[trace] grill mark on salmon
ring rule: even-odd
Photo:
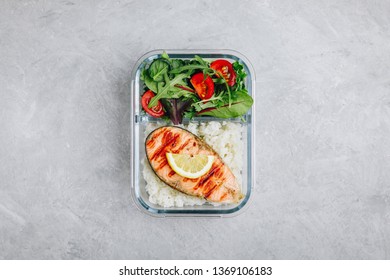
[[[152,138],[148,144],[148,147],[151,148],[153,148],[155,144],[155,140],[154,142]]]
[[[194,186],[194,189],[197,189],[202,187],[202,185],[204,185],[207,181],[208,180],[210,179],[217,170],[219,170],[219,167],[215,167],[215,164],[213,164],[212,168],[210,170],[206,175],[202,176],[197,184],[197,185]]]
[[[204,194],[204,196],[206,199],[213,193],[214,189],[218,187],[218,185],[214,184],[216,185],[211,185],[209,189],[207,189],[207,190]]]
[[[224,200],[224,199],[227,195],[227,193],[226,193],[222,195],[220,199],[223,200]]]
[[[165,129],[161,129],[160,131],[156,132],[156,133],[153,137],[153,139],[157,139],[163,132],[164,134]]]
[[[157,129],[151,132],[146,140],[145,147],[147,158],[153,170],[160,179],[169,186],[189,195],[201,197],[213,202],[236,203],[243,197],[238,184],[232,172],[223,162],[219,155],[208,145],[201,139],[187,130],[177,127],[173,127],[166,126]],[[199,154],[214,155],[214,160],[212,168],[204,175],[199,178],[193,179],[185,178],[176,173],[172,170],[167,161],[166,156],[166,152],[182,153],[193,155]]]
[[[174,137],[170,138],[165,136],[167,135],[165,133],[164,136],[163,140],[166,140],[168,138],[170,139],[166,141],[161,141],[164,143],[166,143],[160,147],[151,157],[152,160],[156,159],[157,157],[161,156],[162,153],[166,150],[166,146],[168,146],[173,142],[179,138],[179,135],[175,135]],[[165,156],[165,152],[164,155],[162,156]]]
[[[171,151],[173,153],[177,153],[181,151],[188,145],[191,140],[192,139],[187,139],[181,146],[176,149]]]
[[[158,167],[157,166],[156,170],[161,170],[164,166],[168,164],[167,160],[163,160],[165,161],[162,161]]]
[[[198,182],[198,179],[197,178],[193,179],[191,178],[187,178],[183,177],[183,182],[188,182],[189,181],[194,182]]]

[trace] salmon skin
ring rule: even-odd
[[[207,144],[202,139],[188,131],[179,127],[173,126],[163,126],[151,132],[146,139],[145,148],[148,161],[156,175],[165,183],[171,187],[186,194],[204,198],[209,201],[213,202],[232,203],[238,203],[243,197],[240,188],[235,177],[231,171],[223,162],[220,156]],[[197,155],[202,154],[215,156],[211,169],[204,175],[195,179],[186,178],[176,173],[169,165],[166,157],[166,153],[183,154]]]

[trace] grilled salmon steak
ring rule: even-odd
[[[200,138],[188,131],[179,127],[169,126],[163,126],[151,132],[146,139],[145,147],[148,160],[156,175],[165,183],[175,189],[189,195],[200,197],[212,202],[235,203],[240,201],[243,197],[239,186],[234,175],[231,171],[223,162],[219,155],[207,144]],[[192,179],[186,178],[176,173],[169,165],[165,153],[196,155],[202,154],[215,156],[212,166],[208,172],[199,178]]]

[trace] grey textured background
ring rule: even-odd
[[[98,259],[203,258],[326,259],[390,259],[390,1],[133,1],[15,1],[1,0],[0,8],[0,259]],[[136,60],[144,53],[155,48],[231,48],[243,53],[253,62],[257,76],[257,153],[256,188],[251,207],[234,219],[156,219],[139,212],[132,203],[130,195],[129,90],[130,72]]]

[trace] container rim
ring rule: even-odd
[[[171,217],[203,217],[208,218],[234,217],[246,211],[253,200],[255,181],[254,177],[255,165],[255,151],[256,147],[255,142],[255,115],[256,109],[255,86],[256,81],[255,72],[253,66],[247,57],[240,52],[230,49],[156,49],[147,52],[138,59],[134,65],[131,74],[130,92],[132,96],[130,102],[130,123],[131,127],[130,132],[130,159],[131,195],[133,202],[138,210],[151,216],[160,218]],[[204,58],[211,58],[215,57],[222,58],[224,57],[231,58],[245,64],[251,78],[250,85],[251,90],[250,94],[253,100],[250,116],[251,124],[251,133],[250,137],[252,154],[248,163],[248,167],[250,170],[251,178],[247,178],[250,182],[249,195],[238,205],[222,213],[216,213],[216,211],[209,211],[205,210],[195,213],[191,210],[166,208],[167,211],[160,211],[157,209],[152,209],[143,202],[138,199],[135,192],[136,184],[134,175],[135,155],[136,152],[134,142],[136,117],[135,110],[135,93],[135,85],[137,72],[142,64],[149,60],[159,57],[164,51],[171,57],[187,55],[198,55]]]

